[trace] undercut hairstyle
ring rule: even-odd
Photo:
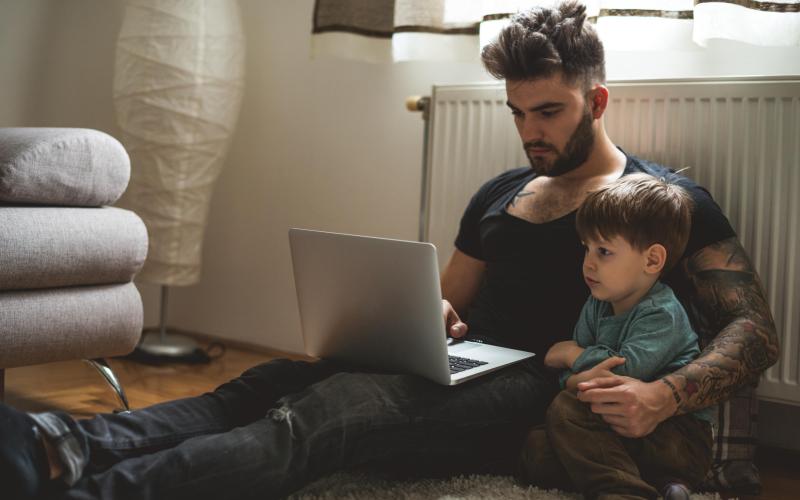
[[[576,1],[565,1],[555,8],[535,8],[512,17],[509,25],[504,28],[496,39],[483,48],[481,57],[486,70],[497,79],[518,81],[548,78],[560,72],[564,83],[573,86],[582,86],[584,91],[590,90],[596,83],[605,84],[605,60],[603,46],[594,28],[587,20],[585,6]]]
[[[691,227],[692,199],[686,190],[676,184],[643,173],[627,175],[589,194],[578,210],[576,218],[576,229],[582,241],[610,240],[618,236],[640,252],[655,244],[660,244],[665,247],[667,255],[662,274],[670,270],[682,256],[687,244]]]

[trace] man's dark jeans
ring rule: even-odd
[[[455,387],[444,387],[415,376],[342,371],[329,362],[312,363],[277,360],[250,369],[240,377],[202,396],[169,402],[125,414],[105,415],[76,422],[61,414],[58,423],[77,439],[80,456],[73,463],[88,464],[73,487],[51,493],[52,498],[167,499],[271,498],[285,496],[313,480],[333,471],[372,464],[385,464],[424,474],[489,471],[516,460],[526,430],[532,423],[541,422],[548,404],[558,390],[554,378],[535,361],[526,361]]]

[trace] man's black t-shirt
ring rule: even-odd
[[[483,185],[473,197],[462,218],[455,246],[462,252],[487,263],[486,272],[478,294],[468,313],[469,336],[481,338],[488,342],[538,353],[540,361],[553,343],[570,339],[581,308],[590,293],[582,277],[583,248],[575,230],[576,211],[544,224],[532,223],[507,213],[506,208],[513,198],[536,175],[528,166],[505,172]],[[707,245],[735,236],[734,230],[708,192],[687,178],[673,173],[665,167],[626,154],[627,160],[623,175],[641,172],[666,179],[687,189],[694,201],[690,238],[683,256],[688,257]],[[686,305],[690,288],[680,263],[662,279],[671,286],[681,301]]]

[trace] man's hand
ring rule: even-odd
[[[446,332],[453,338],[460,338],[466,335],[468,328],[466,324],[461,321],[455,310],[448,300],[442,300],[443,314]]]
[[[548,351],[545,356],[544,363],[547,367],[558,369],[566,369],[571,368],[575,361],[585,349],[579,347],[573,339],[569,341],[563,341],[555,343]]]
[[[677,405],[670,388],[660,380],[648,383],[629,377],[614,375],[609,377],[598,378],[578,384],[578,399],[591,405],[591,410],[602,417],[614,431],[625,437],[636,438],[645,436],[652,432],[658,424],[676,413]]]

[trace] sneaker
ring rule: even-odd
[[[3,497],[23,500],[34,498],[38,495],[49,477],[49,464],[44,446],[33,419],[28,415],[0,402],[0,482],[3,486]]]

